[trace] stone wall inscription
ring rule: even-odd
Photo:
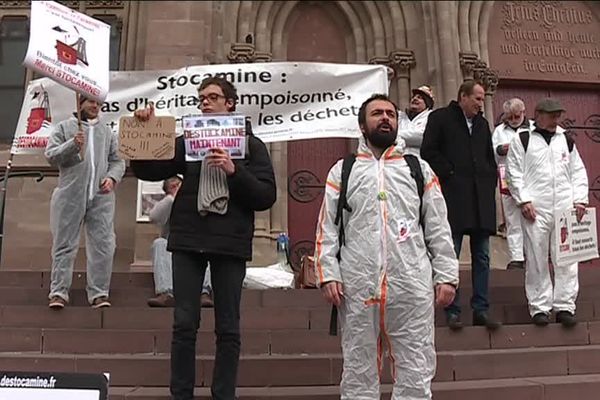
[[[491,68],[498,72],[499,78],[512,79],[540,80],[600,83],[600,22],[595,14],[582,2],[572,1],[501,1],[495,3],[489,30],[489,41],[488,45]]]

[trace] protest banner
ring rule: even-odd
[[[109,63],[110,25],[53,1],[32,1],[31,6],[31,28],[28,49],[23,64],[34,71],[72,89],[88,98],[92,98],[100,102],[104,102],[109,90]]]
[[[587,208],[586,213],[580,222],[577,221],[575,209],[566,210],[556,216],[555,221],[555,231],[554,240],[555,252],[558,266],[571,264],[577,262],[587,261],[599,257],[598,252],[597,230],[596,223],[596,212],[595,208]]]
[[[175,154],[175,143],[176,123],[174,117],[154,117],[146,121],[142,121],[134,117],[123,116],[120,120],[119,129],[119,147],[118,151],[121,158],[131,160],[164,160],[173,159]]]
[[[228,151],[232,159],[243,159],[245,155],[246,140],[245,117],[237,114],[225,115],[208,114],[201,116],[187,116],[183,118],[184,140],[186,152],[186,161],[202,161],[211,148],[220,148]]]
[[[23,400],[108,400],[108,374],[62,373],[34,372],[12,372],[4,371],[0,373],[0,399]]]
[[[239,98],[236,111],[251,118],[254,134],[266,142],[336,137],[358,138],[361,134],[357,122],[358,108],[372,93],[388,93],[387,68],[380,65],[311,63],[297,62],[275,62],[270,63],[191,66],[175,70],[159,71],[111,71],[110,85],[111,89],[101,109],[101,118],[114,132],[118,132],[119,121],[122,116],[132,116],[134,111],[147,106],[150,101],[154,102],[157,115],[170,115],[176,118],[178,131],[182,134],[182,116],[198,114],[197,87],[204,78],[214,76],[224,77],[236,85]],[[18,154],[42,153],[53,122],[66,119],[75,111],[71,96],[66,88],[46,78],[30,81],[26,92],[18,122],[12,151]],[[46,103],[41,102],[46,95]]]

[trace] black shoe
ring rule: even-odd
[[[451,313],[447,314],[447,324],[450,329],[450,330],[455,331],[461,330],[463,327],[463,325],[460,319],[460,315]]]
[[[510,261],[507,266],[507,270],[522,269],[520,270],[524,269],[524,261]]]
[[[570,328],[574,327],[577,323],[576,317],[575,314],[571,313],[568,311],[559,311],[556,315],[556,321],[557,323],[561,323],[564,327],[569,328]]]
[[[498,329],[501,325],[501,323],[490,318],[487,312],[473,312],[473,326],[484,326],[490,330],[494,330]]]
[[[548,325],[550,321],[549,322],[549,317],[547,313],[539,312],[541,313],[536,313],[532,318],[533,323],[537,326],[543,327]],[[557,316],[557,321],[558,319],[558,314]]]

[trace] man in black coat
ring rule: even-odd
[[[173,275],[173,289],[175,303],[171,358],[171,377],[170,388],[173,400],[192,400],[195,383],[195,348],[200,319],[200,296],[208,261],[210,262],[215,316],[216,350],[211,391],[213,399],[234,400],[241,341],[239,325],[242,286],[246,271],[246,262],[251,259],[255,212],[269,209],[276,201],[276,185],[271,161],[265,144],[252,134],[250,123],[246,123],[246,155],[244,159],[232,160],[228,152],[222,149],[212,149],[203,161],[185,162],[185,142],[181,136],[176,139],[175,159],[165,161],[132,161],[131,166],[138,179],[157,181],[179,174],[184,174],[183,183],[174,202],[170,218],[170,234],[168,240],[168,250],[172,253]],[[234,112],[238,96],[235,87],[225,79],[214,77],[202,80],[198,91],[202,114]],[[219,191],[227,200],[206,205],[206,192],[202,195],[200,187]],[[136,116],[143,120],[148,119],[154,112],[150,109],[136,111]],[[200,175],[211,174],[205,181]],[[220,180],[216,187],[210,187]]]
[[[448,218],[452,231],[456,255],[460,256],[463,235],[470,235],[473,292],[471,303],[474,325],[482,325],[494,330],[501,325],[488,315],[489,245],[489,236],[496,233],[495,191],[497,180],[497,168],[493,153],[491,133],[488,122],[481,114],[485,93],[483,86],[478,82],[470,80],[463,83],[459,89],[457,101],[451,101],[447,107],[436,110],[430,114],[424,134],[421,150],[421,157],[428,162],[439,178],[448,209]],[[456,330],[462,328],[460,317],[459,294],[458,290],[453,304],[446,308],[447,321],[450,328]]]

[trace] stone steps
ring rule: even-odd
[[[105,354],[165,354],[170,352],[171,331],[167,328],[141,330],[109,327],[67,328],[55,323],[56,327],[0,327],[0,352],[23,352],[73,354],[73,355],[90,353]],[[454,332],[445,327],[436,327],[436,346],[438,351],[461,351],[519,349],[528,349],[540,347],[600,345],[600,321],[586,323],[581,321],[575,328],[567,329],[558,324],[552,324],[542,328],[531,325],[507,325],[494,332],[488,332],[484,327],[465,327],[461,332]],[[242,329],[242,354],[253,355],[261,355],[336,354],[340,353],[340,336],[329,336],[327,329]],[[214,332],[203,327],[198,334],[197,355],[214,354]]]
[[[507,400],[562,400],[573,398],[580,400],[595,400],[600,389],[600,374],[565,376],[553,377],[538,377],[452,382],[434,382],[432,386],[433,395],[435,400]],[[241,387],[236,391],[240,400],[339,400],[339,386],[331,386],[301,386],[257,388]],[[135,399],[140,400],[170,400],[168,388],[130,387],[111,387],[109,392],[111,400]],[[210,388],[196,388],[194,397],[199,400],[210,400]],[[382,399],[390,400],[391,385],[382,385]]]
[[[154,309],[146,306],[146,299],[153,294],[153,274],[146,272],[118,272],[113,274],[111,290],[112,308],[93,311],[88,305],[85,296],[85,273],[75,273],[71,304],[63,310],[48,310],[47,303],[49,272],[6,271],[0,271],[0,370],[22,370],[58,372],[111,372],[111,399],[168,400],[169,358],[173,309]],[[464,307],[463,320],[467,326],[458,333],[445,328],[443,310],[436,310],[436,345],[438,352],[438,369],[433,388],[435,400],[474,399],[557,400],[577,396],[578,400],[595,399],[600,388],[600,290],[600,269],[580,268],[581,289],[578,301],[578,325],[571,330],[554,323],[542,328],[531,325],[523,287],[524,271],[491,271],[491,313],[506,323],[497,332],[489,332],[484,328],[470,326],[471,314],[468,306]],[[244,290],[242,304],[242,353],[239,372],[239,399],[338,399],[342,363],[339,336],[328,336],[330,309],[317,290]],[[197,348],[197,396],[208,400],[214,354],[214,318],[212,309],[203,309]],[[467,305],[470,297],[470,271],[461,271],[462,303]],[[386,367],[383,377],[383,399],[389,399],[391,378]]]
[[[586,346],[561,346],[530,349],[517,349],[454,351],[439,351],[436,382],[451,382],[549,376],[570,376],[600,373],[600,345]],[[0,353],[0,370],[16,370],[46,372],[76,372],[97,373],[110,372],[112,386],[167,386],[169,381],[169,354],[46,354],[22,353]],[[238,380],[240,387],[266,387],[335,385],[341,376],[342,364],[341,354],[321,354],[243,355],[240,360]],[[197,386],[206,386],[210,382],[214,360],[213,356],[199,355],[196,364]],[[389,368],[385,367],[382,379],[384,383],[391,383]]]

